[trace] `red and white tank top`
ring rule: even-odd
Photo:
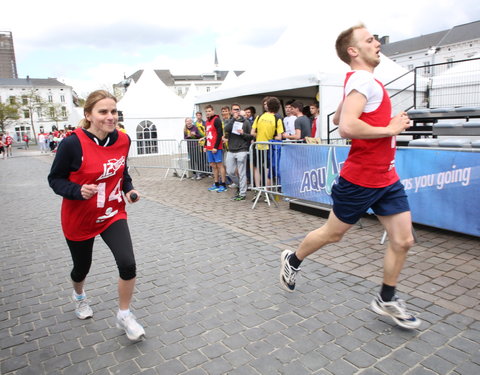
[[[372,188],[379,188],[391,185],[399,180],[395,167],[396,137],[384,137],[386,138],[368,139],[353,139],[348,156],[340,172],[341,176],[350,182],[360,186]],[[387,127],[391,119],[391,103],[387,92],[382,84],[372,76],[372,84],[379,84],[383,92],[383,97],[379,106],[374,110],[370,112],[363,112],[359,118],[371,126],[382,127]],[[344,87],[346,86],[348,81],[355,72],[349,72],[346,77]],[[369,98],[367,96],[367,107]]]
[[[214,116],[206,121],[206,144],[205,148],[208,150],[211,150],[215,148],[215,145],[219,136],[219,135],[216,128],[214,124],[216,119],[219,117],[215,114]],[[221,141],[218,146],[219,150],[223,149],[223,144]]]
[[[117,141],[112,145],[107,147],[99,146],[79,128],[74,131],[80,141],[83,156],[81,167],[76,171],[70,173],[69,180],[80,185],[87,184],[96,184],[98,188],[98,193],[88,200],[72,200],[64,198],[62,203],[61,216],[62,228],[66,238],[73,241],[82,241],[94,237],[104,231],[115,221],[127,218],[124,199],[122,195],[123,175],[129,148],[129,140],[126,134],[119,132]]]

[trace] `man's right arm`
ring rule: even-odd
[[[366,97],[356,90],[352,90],[346,97],[343,102],[339,125],[339,131],[342,138],[357,139],[371,139],[389,137],[394,136],[400,133],[404,130],[410,127],[410,120],[405,112],[401,112],[391,119],[391,120],[387,126],[371,126],[359,118],[362,114],[367,101]]]

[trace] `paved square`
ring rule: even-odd
[[[378,287],[384,247],[378,244],[382,231],[376,220],[366,219],[362,228],[356,227],[342,243],[330,246],[304,263],[295,294],[286,292],[278,286],[279,256],[283,247],[295,247],[307,231],[319,226],[323,219],[288,210],[286,202],[279,202],[279,207],[269,207],[262,203],[253,211],[249,201],[231,202],[231,193],[206,192],[210,179],[199,181],[162,178],[164,171],[149,170],[131,171],[135,186],[144,196],[138,204],[128,206],[129,222],[137,259],[138,281],[133,306],[135,313],[146,329],[147,339],[133,344],[115,327],[117,270],[111,253],[101,240],[96,240],[93,265],[85,287],[95,313],[93,319],[81,321],[74,317],[69,276],[71,260],[59,223],[61,199],[49,189],[46,179],[51,161],[49,156],[36,156],[31,152],[0,162],[0,191],[2,195],[0,294],[0,374],[333,374],[480,374],[479,270],[480,240],[471,237],[425,229],[419,229],[419,243],[414,248],[402,276],[400,291],[412,310],[420,311],[424,325],[417,331],[403,330],[369,310],[369,304]]]

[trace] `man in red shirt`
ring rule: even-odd
[[[223,127],[221,121],[214,111],[213,106],[207,105],[205,108],[207,118],[206,125],[206,136],[205,151],[207,154],[207,159],[212,169],[214,177],[214,184],[207,190],[212,191],[223,192],[227,190],[226,183],[226,171],[223,162]],[[220,177],[222,182],[218,182]]]
[[[342,137],[352,139],[352,147],[341,171],[339,180],[332,190],[333,208],[326,223],[320,228],[309,233],[295,252],[286,249],[282,254],[280,278],[281,284],[287,291],[293,291],[295,287],[295,278],[301,263],[306,257],[328,244],[340,241],[343,236],[360,218],[371,207],[388,233],[389,243],[384,260],[384,273],[383,282],[380,292],[371,303],[372,309],[379,314],[389,316],[401,327],[412,329],[418,328],[421,321],[406,310],[405,303],[395,295],[397,281],[408,251],[413,243],[411,215],[406,194],[395,169],[395,155],[396,143],[395,136],[410,126],[410,120],[404,111],[392,118],[390,99],[382,84],[373,77],[373,71],[380,61],[380,44],[362,24],[348,29],[340,34],[336,42],[337,53],[341,60],[348,64],[352,71],[347,74],[344,87],[344,98],[340,104],[333,122],[338,125]]]
[[[26,150],[29,149],[29,138],[27,134],[24,134],[23,136],[23,140],[25,143],[25,148]]]

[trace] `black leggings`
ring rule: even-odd
[[[113,254],[119,271],[119,275],[122,280],[130,280],[136,277],[136,266],[132,243],[128,226],[127,221],[123,219],[114,222],[103,232],[100,235]],[[95,237],[82,241],[73,241],[66,239],[68,245],[70,250],[73,262],[73,268],[71,272],[71,277],[74,282],[82,282],[86,277],[90,269],[92,261],[93,246]]]

